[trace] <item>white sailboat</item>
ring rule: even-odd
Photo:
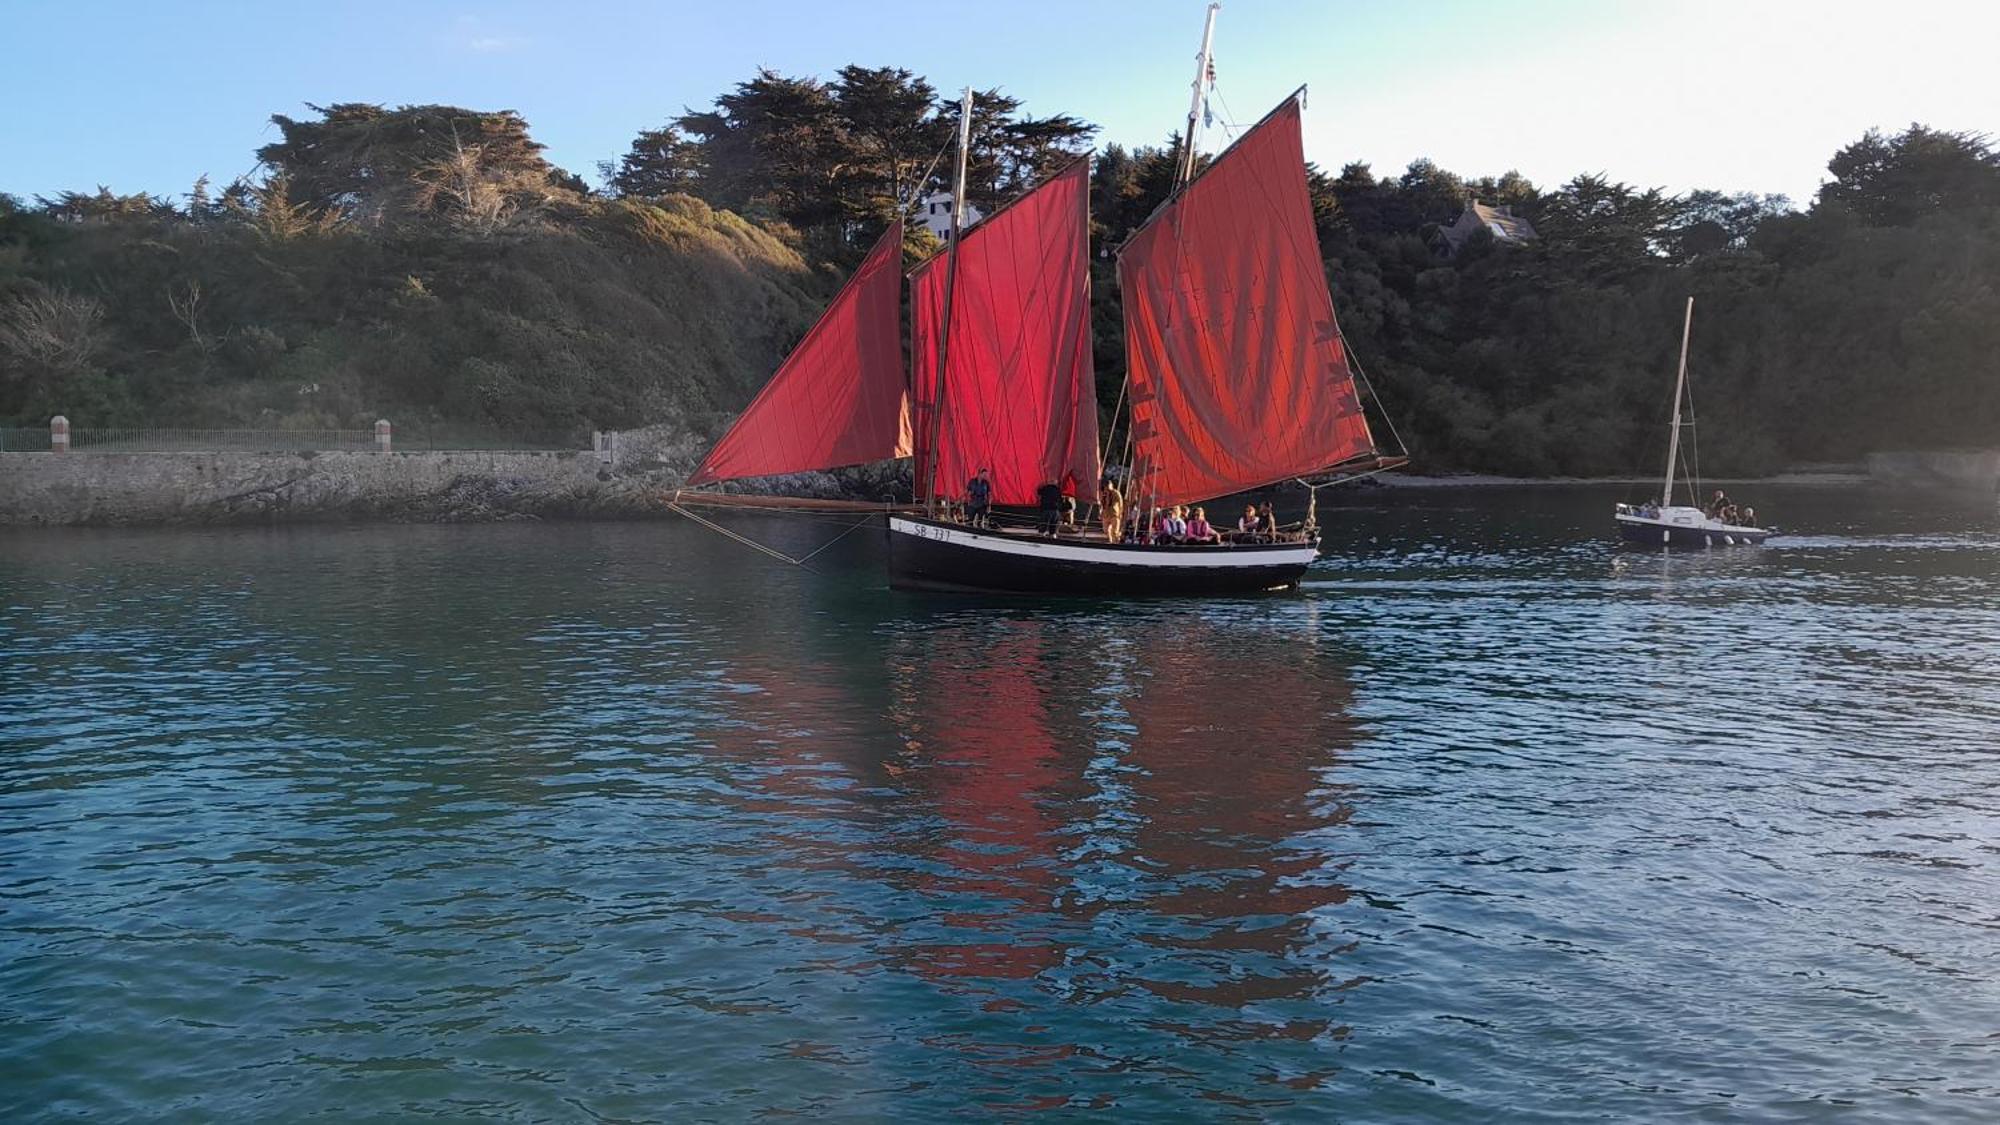
[[[1614,515],[1621,538],[1627,542],[1646,546],[1693,547],[1750,545],[1761,544],[1773,534],[1772,529],[1727,521],[1722,511],[1703,510],[1698,501],[1699,486],[1690,473],[1687,479],[1689,504],[1674,505],[1673,496],[1678,466],[1683,404],[1686,398],[1688,357],[1694,299],[1688,298],[1677,375],[1666,470],[1658,503],[1617,504]],[[1693,427],[1691,412],[1687,425]]]

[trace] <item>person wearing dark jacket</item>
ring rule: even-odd
[[[1060,484],[1051,481],[1038,486],[1037,493],[1040,520],[1039,529],[1044,535],[1054,536],[1062,523],[1063,505],[1064,498]]]
[[[989,469],[981,468],[975,476],[968,481],[966,492],[966,522],[973,526],[983,526],[989,521],[992,488]]]

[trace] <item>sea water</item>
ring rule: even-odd
[[[838,518],[743,517],[731,525],[797,555],[846,534],[801,570],[682,522],[118,531],[9,530],[0,541],[0,1114],[8,1120],[740,1120],[798,1112],[838,1120],[983,1118],[1048,1111],[1136,1120],[1992,1120],[2000,1115],[2000,530],[1991,501],[1829,489],[1762,489],[1748,500],[1789,534],[1767,546],[1670,555],[1614,545],[1610,488],[1492,488],[1328,494],[1326,556],[1296,594],[1210,601],[1043,601],[896,594],[883,588],[881,530]]]

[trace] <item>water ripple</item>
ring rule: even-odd
[[[742,1119],[786,1112],[863,1119],[1070,1113],[1182,1119],[1989,1119],[2000,1105],[1995,948],[2000,935],[2000,586],[1993,512],[1802,492],[1758,501],[1817,533],[1760,550],[1677,556],[1618,550],[1602,539],[1603,492],[1481,490],[1330,508],[1337,541],[1299,596],[1210,603],[1034,603],[907,597],[879,589],[877,545],[853,535],[817,574],[773,568],[685,524],[18,535],[0,545],[0,1109],[10,1117]],[[810,551],[824,528],[754,519],[756,533]]]

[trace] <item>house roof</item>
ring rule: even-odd
[[[1476,230],[1482,227],[1492,230],[1496,237],[1504,241],[1519,243],[1534,240],[1539,236],[1527,219],[1513,214],[1511,205],[1489,206],[1475,199],[1467,202],[1465,210],[1454,224],[1443,232],[1454,250]]]
[[[1513,215],[1511,205],[1492,207],[1473,199],[1468,207],[1483,224],[1496,227],[1508,237],[1518,241],[1536,239],[1537,233],[1527,219]]]

